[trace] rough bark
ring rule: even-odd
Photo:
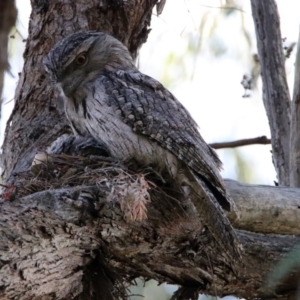
[[[289,92],[287,84],[284,62],[284,58],[280,28],[280,22],[276,2],[273,0],[267,0],[263,1],[257,0],[251,0],[251,4],[257,40],[258,55],[260,63],[263,86],[263,100],[270,126],[271,132],[272,152],[274,165],[277,173],[279,185],[289,186],[290,140],[290,121],[291,117],[290,106],[291,105]]]
[[[0,3],[0,95],[2,95],[3,85],[5,72],[9,70],[8,57],[8,36],[11,29],[15,24],[17,15],[17,11],[15,5],[15,0],[2,0]]]
[[[292,106],[291,115],[292,119],[291,128],[291,133],[290,156],[290,185],[294,187],[300,187],[300,28],[299,30],[299,34],[295,66],[295,73],[294,86]]]
[[[85,291],[91,293],[87,285],[91,276],[90,268],[97,265],[97,272],[93,276],[101,286],[100,290],[94,290],[94,296],[79,299],[115,299],[123,293],[122,282],[140,276],[174,284],[209,294],[221,296],[232,294],[241,297],[259,298],[268,296],[266,287],[263,286],[267,275],[278,260],[300,241],[295,235],[281,235],[254,233],[236,230],[243,247],[243,265],[237,265],[235,274],[230,271],[221,254],[211,242],[207,232],[199,232],[199,223],[196,217],[186,216],[167,201],[162,194],[152,194],[152,199],[148,206],[148,220],[131,222],[124,221],[124,215],[117,203],[111,200],[111,190],[106,186],[101,189],[89,186],[42,191],[11,201],[2,201],[0,208],[0,299],[71,299]],[[247,210],[251,207],[253,194],[248,200],[249,186],[229,180],[226,184],[234,200],[241,209],[241,224],[247,223]],[[271,188],[257,186],[256,196],[264,203],[269,202],[279,212],[282,208],[278,201],[273,201],[274,197],[286,197],[289,190],[277,187]],[[276,291],[278,297],[288,295],[294,292],[297,286],[295,274]],[[257,213],[260,223],[264,223],[265,219],[257,207],[252,207]],[[267,226],[273,221],[272,229],[276,230],[277,218],[267,219]],[[300,191],[292,188],[290,192],[295,194],[295,201],[300,198]],[[93,195],[91,198],[81,197],[83,193]],[[102,287],[108,287],[105,296]],[[108,280],[111,285],[104,284],[103,280]],[[243,206],[246,201],[250,203],[248,207]]]
[[[56,138],[69,130],[63,113],[62,104],[59,100],[57,91],[54,91],[52,86],[45,74],[42,62],[44,57],[55,43],[65,36],[79,30],[96,30],[111,33],[128,47],[134,59],[140,47],[146,41],[149,31],[152,9],[158,0],[133,0],[129,1],[107,0],[80,0],[75,2],[71,0],[64,1],[32,0],[32,11],[29,26],[29,33],[24,54],[24,67],[17,88],[15,98],[16,104],[7,125],[3,147],[3,156],[2,165],[4,172],[4,176],[7,180],[11,174],[27,169],[30,165],[37,151],[44,149]]]

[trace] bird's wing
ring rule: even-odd
[[[189,113],[184,107],[162,84],[150,77],[139,72],[140,71],[125,71],[109,72],[105,74],[102,81],[112,105],[117,107],[120,111],[123,121],[132,127],[135,132],[147,136],[171,152],[182,161],[211,186],[213,190],[217,190],[222,199],[218,199],[223,208],[229,210],[231,205],[220,176],[218,170],[222,165],[215,151],[205,143],[198,130],[198,126]]]

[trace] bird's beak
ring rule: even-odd
[[[81,79],[77,77],[73,77],[73,78],[66,79],[63,81],[58,81],[58,83],[61,88],[61,89],[67,97],[71,97],[74,93],[80,84],[81,83]]]

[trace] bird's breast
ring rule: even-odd
[[[132,128],[123,121],[121,117],[117,112],[117,109],[112,106],[107,105],[104,101],[100,101],[85,99],[77,109],[74,105],[66,105],[66,113],[72,127],[76,134],[85,136],[88,135],[93,136],[96,140],[100,140],[107,145],[112,155],[113,156],[121,160],[135,159],[140,164],[143,166],[150,166],[162,172],[167,170],[174,176],[176,175],[178,167],[178,161],[174,155],[169,151],[150,139],[149,137],[134,132]]]

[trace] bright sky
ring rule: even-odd
[[[250,49],[241,30],[242,21],[255,46],[255,38],[250,6],[250,1],[239,1],[242,12],[235,13],[226,18],[220,12],[221,0],[180,0],[174,1],[168,0],[163,13],[160,17],[153,16],[150,35],[148,41],[142,48],[139,61],[140,69],[145,73],[163,82],[169,83],[168,87],[187,108],[191,113],[199,125],[201,133],[207,142],[218,142],[246,138],[250,138],[265,135],[270,136],[268,123],[262,102],[260,93],[256,92],[249,98],[242,98],[244,91],[240,83],[243,75],[249,71],[250,59],[250,54],[255,53],[255,49]],[[248,162],[249,168],[245,178],[250,183],[272,184],[276,178],[270,155],[270,146],[252,146],[240,148],[238,153]],[[17,73],[22,71],[22,55],[24,43],[16,38],[12,40],[10,50],[12,57],[11,64],[14,77],[6,76],[3,111],[1,121],[1,132],[3,132],[6,121],[13,106],[13,100],[14,91],[18,77]],[[282,36],[287,37],[288,41],[297,41],[299,26],[299,20],[300,2],[289,0],[277,0],[281,18]],[[232,150],[222,150],[218,152],[224,164],[223,177],[237,179],[237,161],[232,154]],[[27,38],[27,25],[30,12],[30,0],[16,0],[19,11],[18,29],[23,38]],[[199,55],[186,52],[189,40],[196,44],[200,37],[199,24],[205,17],[204,30],[202,30],[202,46]],[[290,57],[287,64],[290,86],[293,81],[293,69],[294,57]],[[177,65],[165,64],[171,53],[177,60]],[[222,54],[217,57],[212,53],[212,49],[218,49]],[[195,70],[193,78],[191,73]]]

